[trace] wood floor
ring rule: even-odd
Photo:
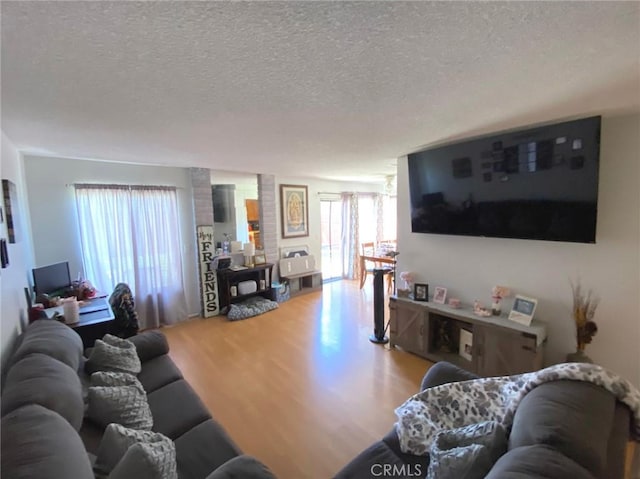
[[[245,453],[255,456],[268,465],[279,478],[330,478],[360,452],[389,431],[395,420],[393,410],[418,390],[421,379],[431,363],[416,356],[371,343],[368,339],[373,330],[372,289],[370,280],[361,291],[355,281],[340,281],[326,284],[322,292],[304,295],[281,304],[279,309],[247,320],[230,322],[224,317],[192,320],[164,330],[170,344],[172,357],[211,412]]]

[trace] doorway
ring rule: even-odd
[[[334,200],[321,200],[321,248],[322,256],[321,260],[322,268],[322,274],[324,281],[328,281],[342,279],[343,270],[342,259],[342,203],[340,199]]]

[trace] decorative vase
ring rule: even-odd
[[[566,358],[566,362],[574,362],[589,363],[593,363],[592,359],[588,356],[585,353],[583,349],[577,349],[576,352],[568,354]]]
[[[493,297],[493,302],[491,307],[491,311],[493,315],[498,316],[500,316],[501,312],[501,298],[497,297]]]

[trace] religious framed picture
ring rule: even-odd
[[[282,238],[292,238],[309,236],[308,213],[308,189],[306,185],[288,185],[280,184],[280,191],[281,213]]]

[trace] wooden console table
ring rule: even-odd
[[[268,263],[266,264],[258,265],[252,268],[247,268],[239,270],[227,269],[217,271],[218,280],[219,304],[221,309],[228,306],[233,303],[258,295],[270,299],[271,293],[272,269],[274,264]],[[257,288],[255,292],[244,294],[240,294],[238,284],[244,281],[255,281]],[[235,291],[235,295],[231,293]]]
[[[529,327],[507,319],[506,315],[483,317],[475,315],[471,309],[466,308],[455,309],[448,306],[430,302],[420,302],[394,296],[390,298],[390,344],[435,362],[445,360],[484,377],[516,374],[537,370],[543,367],[543,351],[547,336],[546,325],[535,319]],[[459,351],[461,334],[467,337],[472,334],[472,344],[469,353],[471,359],[463,357]]]

